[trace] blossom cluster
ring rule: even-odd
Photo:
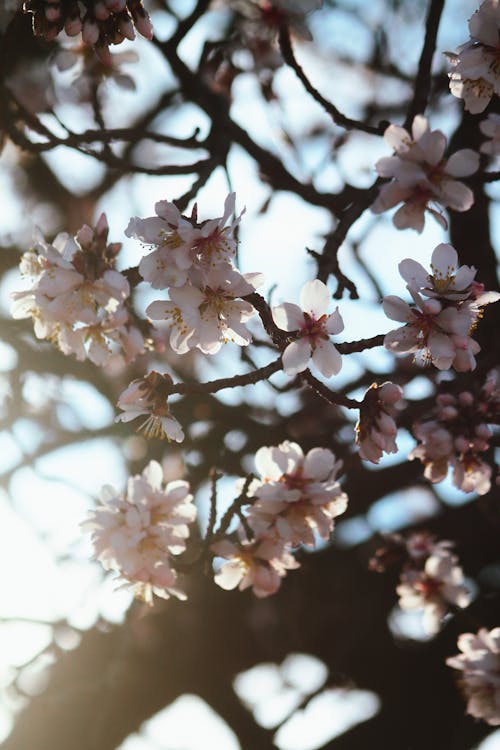
[[[51,42],[63,29],[70,38],[81,34],[84,43],[93,47],[101,60],[106,64],[110,63],[109,45],[121,43],[125,38],[131,40],[135,38],[134,28],[147,39],[153,39],[153,29],[149,16],[143,5],[142,0],[86,0],[84,7],[74,0],[27,0],[24,4],[24,12],[32,14],[33,33]]]
[[[162,375],[155,371],[151,371],[147,376],[132,381],[126,389],[120,394],[117,405],[123,412],[117,416],[115,421],[128,422],[142,416],[147,417],[137,429],[148,438],[166,439],[170,441],[180,442],[184,441],[184,434],[180,424],[171,413],[167,404],[167,400],[172,381],[171,377],[167,374]]]
[[[498,0],[484,0],[477,11],[473,14],[469,21],[470,40],[459,46],[456,53],[449,52],[445,53],[454,68],[450,74],[450,90],[453,95],[464,100],[465,109],[473,114],[477,114],[483,112],[493,96],[500,94],[500,69],[498,63],[498,58],[500,51],[499,33],[500,29],[500,6]]]
[[[114,355],[129,362],[145,350],[146,341],[135,323],[125,302],[131,293],[126,277],[115,269],[116,258],[121,248],[121,243],[107,244],[108,226],[104,213],[93,228],[85,224],[74,237],[61,232],[50,245],[39,233],[33,248],[23,254],[20,267],[22,275],[31,279],[31,289],[13,293],[12,314],[14,318],[33,318],[35,335],[39,338],[53,341],[64,354],[75,354],[78,360],[89,359],[97,365],[106,365]]]
[[[458,265],[458,255],[451,245],[443,243],[436,247],[432,255],[430,274],[420,263],[408,258],[399,264],[400,274],[407,283],[407,288],[415,305],[410,305],[397,296],[391,295],[384,297],[383,304],[384,311],[390,319],[405,323],[403,327],[389,332],[384,339],[384,346],[390,351],[400,353],[414,353],[424,365],[432,362],[440,371],[452,367],[460,373],[475,369],[476,363],[475,356],[481,348],[471,335],[482,315],[483,306],[500,300],[500,294],[496,292],[485,292],[483,285],[475,281],[476,268]]]
[[[479,155],[471,149],[463,149],[455,152],[447,160],[444,156],[447,146],[446,136],[440,130],[430,131],[427,119],[420,114],[414,118],[411,135],[402,126],[390,125],[384,133],[384,139],[394,150],[394,155],[380,159],[375,166],[378,176],[391,179],[380,188],[378,196],[370,209],[375,213],[381,213],[399,204],[404,203],[393,216],[393,223],[399,229],[413,228],[420,233],[424,229],[426,210],[446,229],[447,223],[439,207],[445,207],[461,212],[469,210],[475,201],[471,189],[455,178],[470,176],[479,168]]]
[[[430,635],[435,635],[440,629],[444,617],[454,609],[467,607],[471,601],[470,593],[464,584],[463,573],[457,558],[451,551],[453,543],[447,540],[438,540],[432,535],[426,532],[409,533],[406,538],[400,535],[387,535],[385,545],[377,550],[375,555],[370,562],[370,568],[378,572],[384,572],[388,566],[396,564],[401,567],[400,581],[396,590],[399,597],[399,606],[406,611],[421,612],[424,630]]]
[[[453,485],[465,492],[476,492],[481,495],[487,493],[491,488],[492,466],[483,459],[483,455],[489,448],[489,442],[492,435],[491,425],[500,423],[500,391],[498,387],[496,373],[492,372],[488,377],[482,388],[476,393],[467,390],[458,392],[455,396],[451,393],[442,393],[437,396],[435,409],[429,417],[416,423],[413,428],[413,432],[419,443],[409,455],[410,459],[418,458],[425,466],[425,477],[434,483],[444,480],[448,473],[448,468],[452,468]]]
[[[447,659],[447,665],[461,672],[460,685],[467,698],[467,713],[476,718],[482,719],[492,726],[500,726],[500,627],[496,627],[489,631],[483,627],[476,634],[470,633],[464,633],[459,636],[457,645],[461,653]]]
[[[178,480],[169,482],[164,486],[163,469],[157,461],[150,461],[142,473],[129,479],[125,493],[119,493],[109,486],[103,489],[100,504],[83,525],[84,529],[91,532],[96,556],[105,569],[115,572],[136,595],[152,604],[153,593],[165,599],[173,595],[181,599],[187,598],[177,583],[178,574],[172,566],[172,557],[181,554],[186,548],[186,541],[189,536],[189,524],[195,520],[196,512],[188,482]]]
[[[384,453],[396,453],[398,449],[396,442],[397,428],[394,417],[397,413],[397,404],[401,401],[403,393],[399,386],[391,382],[386,382],[379,386],[374,382],[366,392],[360,407],[359,418],[356,427],[356,443],[359,447],[359,454],[362,459],[378,464]]]
[[[305,455],[298,444],[286,441],[278,446],[261,448],[257,451],[255,461],[259,478],[253,480],[249,486],[248,498],[251,503],[244,525],[251,531],[251,539],[245,538],[247,532],[241,526],[238,533],[239,540],[234,542],[227,539],[213,543],[212,549],[217,555],[226,559],[215,577],[217,584],[226,590],[237,587],[241,590],[251,587],[256,596],[265,597],[277,591],[287,570],[300,567],[291,550],[302,545],[315,547],[317,537],[327,541],[334,527],[334,519],[345,511],[348,499],[337,481],[337,476],[342,464],[329,449],[315,447]]]
[[[145,311],[154,321],[165,321],[170,328],[170,345],[176,353],[183,354],[196,347],[206,354],[215,354],[227,340],[245,346],[251,342],[251,335],[245,324],[256,314],[255,308],[247,301],[241,298],[253,292],[263,279],[262,274],[256,273],[241,274],[234,265],[237,245],[235,232],[242,215],[230,221],[235,205],[234,192],[226,198],[223,216],[215,219],[198,222],[196,205],[190,217],[183,216],[173,202],[161,201],[155,204],[156,216],[143,219],[132,217],[125,234],[153,247],[153,251],[143,257],[139,265],[139,274],[155,289],[168,291],[170,299],[153,301]]]

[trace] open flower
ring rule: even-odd
[[[409,289],[415,303],[413,308],[397,296],[391,295],[383,299],[384,312],[391,319],[406,323],[403,327],[389,332],[384,339],[384,347],[392,352],[405,353],[413,352],[418,355],[423,364],[431,363],[441,370],[449,369],[453,365],[459,372],[474,369],[475,365],[474,355],[479,349],[478,344],[469,337],[470,321],[467,315],[454,307],[444,307],[438,299],[423,300],[417,292]],[[462,351],[467,354],[467,358],[460,356]]]
[[[458,647],[461,653],[446,660],[448,666],[461,671],[461,686],[467,698],[467,713],[494,726],[500,726],[500,626],[489,631],[484,628],[480,629],[477,634],[469,633],[461,634],[458,639]]]
[[[397,589],[400,607],[405,610],[423,610],[423,624],[426,632],[433,635],[439,631],[443,617],[453,606],[463,608],[468,606],[470,602],[470,595],[463,583],[463,573],[461,567],[457,565],[457,558],[445,549],[436,549],[426,558],[423,570],[410,566],[404,569]]]
[[[105,569],[115,571],[137,595],[151,603],[153,593],[166,599],[172,594],[185,600],[185,595],[177,586],[177,573],[171,566],[172,556],[184,552],[189,534],[189,525],[196,519],[196,510],[188,483],[179,479],[163,486],[163,468],[155,461],[151,461],[140,475],[129,478],[125,494],[118,493],[110,487],[104,487],[100,504],[83,525],[86,530],[91,531],[96,557]]]
[[[485,0],[469,20],[470,39],[459,47],[456,53],[446,52],[445,54],[453,67],[450,77],[450,90],[453,95],[464,100],[465,109],[474,114],[484,111],[494,94],[500,94],[500,68],[498,64],[500,49],[499,35],[500,27],[500,8],[498,0]]]
[[[148,306],[146,312],[154,320],[165,320],[171,327],[170,344],[176,353],[183,354],[196,347],[206,354],[216,354],[223,344],[231,341],[241,346],[246,346],[251,342],[252,336],[244,324],[257,314],[251,303],[240,298],[252,293],[263,280],[262,274],[257,273],[241,274],[229,263],[222,263],[208,269],[205,273],[198,272],[190,274],[193,281],[181,287],[170,288],[169,292],[171,301],[155,301]]]
[[[431,273],[427,272],[421,264],[411,259],[405,259],[398,266],[400,274],[410,288],[425,296],[455,301],[465,300],[471,296],[472,284],[478,271],[475,267],[463,266],[458,266],[458,256],[456,251],[450,244],[440,243],[433,252],[431,262]]]
[[[242,541],[234,543],[226,539],[212,545],[211,549],[217,556],[221,556],[227,560],[215,575],[215,581],[222,589],[229,590],[238,587],[240,591],[251,587],[255,595],[260,598],[266,597],[275,593],[280,587],[282,578],[286,576],[287,570],[296,569],[300,566],[291,553],[280,543],[268,538],[264,538],[253,541]]]
[[[265,535],[292,546],[303,544],[312,546],[316,544],[315,533],[327,541],[334,527],[334,518],[346,511],[348,498],[341,488],[336,478],[342,464],[329,449],[315,447],[305,455],[297,443],[286,441],[278,446],[259,448],[255,458],[256,468],[261,478],[254,481],[250,488],[250,496],[255,498],[248,516],[249,524],[257,536]]]
[[[281,329],[290,332],[296,332],[296,339],[285,348],[282,358],[284,371],[288,375],[294,375],[305,370],[311,361],[326,378],[338,374],[342,366],[342,357],[330,340],[330,336],[341,332],[345,326],[337,307],[333,313],[327,314],[330,301],[330,294],[325,284],[317,279],[306,283],[302,288],[300,295],[300,307],[292,303],[285,303],[272,309],[273,320]]]
[[[115,421],[129,422],[140,416],[147,416],[138,429],[148,438],[165,438],[171,441],[180,442],[184,441],[184,434],[180,424],[171,414],[167,404],[167,398],[172,381],[169,375],[162,375],[152,370],[146,377],[132,381],[128,387],[123,391],[118,400],[117,405],[124,412],[116,417]]]
[[[414,118],[411,135],[402,126],[390,125],[385,132],[384,139],[395,151],[394,156],[380,158],[375,167],[379,176],[392,180],[381,187],[377,198],[371,208],[373,213],[381,213],[402,202],[403,204],[394,215],[393,222],[398,229],[413,228],[421,233],[425,223],[425,211],[429,211],[446,229],[447,223],[440,210],[441,206],[450,208],[456,211],[468,211],[474,203],[473,193],[467,186],[454,178],[472,175],[479,168],[479,155],[470,149],[463,149],[452,154],[448,159],[443,158],[448,143],[445,135],[440,130],[430,131],[427,119],[420,114]]]

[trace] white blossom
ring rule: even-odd
[[[500,725],[500,627],[496,627],[489,631],[484,628],[480,629],[477,634],[469,633],[464,633],[459,636],[457,645],[461,653],[446,660],[448,666],[461,671],[461,686],[467,698],[467,713],[494,726]]]
[[[139,266],[139,271],[142,277],[156,289],[165,289],[169,287],[181,287],[187,283],[190,269],[194,267],[200,269],[208,270],[219,264],[229,264],[236,254],[236,243],[235,232],[242,215],[227,224],[234,212],[235,194],[231,193],[226,198],[222,217],[197,223],[197,206],[190,217],[183,216],[175,204],[165,200],[155,204],[156,217],[141,219],[137,217],[132,218],[125,232],[127,236],[137,238],[145,244],[155,246],[155,250],[141,259]]]
[[[170,441],[180,442],[184,441],[184,434],[180,424],[171,413],[167,404],[168,391],[172,383],[170,376],[151,371],[146,377],[132,381],[119,397],[117,405],[124,412],[116,417],[115,421],[129,422],[140,416],[147,416],[137,429],[149,438],[165,438]]]
[[[412,259],[405,259],[399,265],[399,272],[410,288],[425,296],[453,301],[465,300],[471,296],[472,284],[478,271],[475,267],[463,266],[458,266],[458,256],[456,251],[450,244],[440,243],[433,252],[431,262],[431,273],[427,272],[421,264]]]
[[[240,591],[251,587],[255,595],[260,598],[274,594],[280,587],[282,578],[286,576],[287,570],[296,569],[300,566],[291,553],[286,549],[284,545],[269,538],[265,538],[254,541],[242,541],[234,543],[227,539],[214,543],[211,548],[216,555],[226,559],[215,576],[215,581],[222,589],[229,590],[238,587]]]
[[[448,207],[456,211],[468,211],[474,203],[473,193],[467,186],[455,178],[469,176],[479,168],[479,155],[470,149],[459,150],[446,159],[444,155],[447,145],[447,139],[440,130],[430,131],[427,119],[420,114],[414,118],[411,135],[401,126],[391,125],[385,130],[384,139],[394,150],[394,156],[380,158],[375,166],[379,176],[392,179],[381,187],[377,198],[371,208],[374,213],[381,213],[402,202],[403,204],[394,215],[393,222],[398,229],[413,228],[419,232],[423,230],[425,222],[425,211],[429,211],[446,229],[447,224],[439,207]]]
[[[256,315],[256,310],[251,303],[240,298],[252,293],[263,280],[262,274],[256,273],[240,274],[230,263],[221,263],[210,268],[204,273],[192,274],[193,283],[190,282],[181,287],[172,287],[169,291],[171,301],[155,301],[148,306],[146,312],[154,320],[166,321],[171,327],[170,344],[176,353],[183,354],[196,347],[206,354],[216,354],[223,344],[231,341],[241,346],[247,346],[251,341],[251,335],[245,324]]]
[[[265,535],[293,546],[304,545],[315,546],[315,533],[327,541],[334,527],[334,518],[346,511],[348,497],[341,489],[336,477],[342,465],[330,450],[323,448],[314,448],[305,455],[297,443],[286,441],[278,446],[259,448],[255,458],[256,469],[260,477],[251,484],[249,494],[254,500],[248,515],[249,524],[258,537]]]
[[[113,570],[142,598],[151,603],[153,593],[166,599],[172,594],[180,598],[186,598],[184,593],[178,588],[176,571],[171,567],[172,557],[185,551],[190,526],[197,516],[187,482],[178,479],[163,486],[163,470],[159,463],[152,460],[140,475],[129,478],[125,493],[121,494],[109,487],[103,489],[100,505],[91,514],[84,528],[92,533],[96,557],[106,570]]]
[[[410,566],[404,569],[401,576],[401,581],[397,588],[400,607],[405,610],[423,610],[423,624],[426,631],[430,634],[434,634],[439,631],[442,619],[453,605],[462,608],[467,607],[470,602],[470,595],[463,582],[463,572],[458,564],[457,558],[444,548],[439,549],[435,548],[425,561],[423,570]]]
[[[317,279],[308,282],[303,286],[300,295],[300,306],[290,303],[285,303],[272,309],[273,320],[280,329],[290,332],[296,332],[296,339],[287,345],[282,355],[283,367],[286,374],[294,375],[305,370],[311,361],[326,378],[338,374],[342,366],[342,357],[330,340],[330,336],[341,332],[345,326],[337,307],[331,315],[327,313],[330,302],[330,294],[325,284]]]
[[[465,109],[474,114],[484,111],[494,94],[500,94],[500,67],[497,62],[500,51],[499,33],[500,27],[500,8],[498,0],[485,0],[469,20],[470,40],[459,46],[456,53],[449,52],[445,53],[453,67],[450,77],[450,90],[453,95],[464,100]]]

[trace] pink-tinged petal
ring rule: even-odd
[[[157,301],[150,303],[146,309],[146,315],[153,320],[165,320],[171,317],[172,312],[175,307],[171,302],[165,301]]]
[[[428,345],[432,358],[450,358],[450,365],[455,355],[455,347],[450,337],[445,334],[434,331],[430,331],[428,338]]]
[[[304,325],[304,317],[303,310],[298,305],[291,303],[283,303],[283,304],[273,308],[272,313],[273,319],[275,323],[281,330],[288,331],[293,331],[301,329]]]
[[[310,479],[314,479],[320,481],[327,479],[333,470],[335,463],[335,456],[330,450],[323,448],[314,448],[308,452],[304,460],[303,469],[303,476]]]
[[[422,233],[425,223],[425,204],[421,202],[409,201],[399,208],[393,217],[393,224],[399,229],[405,229],[410,228],[415,229],[418,233]]]
[[[267,480],[278,481],[288,468],[286,459],[278,447],[270,447],[264,446],[257,450],[255,457],[255,463],[256,469],[262,478]]]
[[[305,370],[309,363],[311,356],[311,347],[308,340],[306,338],[302,338],[297,341],[291,342],[286,348],[283,353],[282,358],[284,372],[288,375],[292,376]]]
[[[477,171],[479,167],[479,154],[471,149],[463,149],[456,152],[448,159],[445,169],[445,173],[453,177],[465,177],[471,175]]]
[[[477,272],[476,267],[462,266],[457,270],[454,281],[453,287],[457,290],[462,290],[467,289],[474,280]]]
[[[448,230],[448,223],[444,215],[440,212],[428,206],[427,205],[427,210],[432,216],[440,225],[444,230]]]
[[[318,319],[326,313],[330,303],[330,294],[325,284],[316,278],[315,280],[306,282],[302,288],[300,294],[300,305],[303,311],[311,315],[313,318]]]
[[[218,573],[214,576],[215,583],[225,590],[231,590],[237,587],[241,580],[244,574],[244,569],[242,565],[239,561],[230,561],[225,563],[224,563]]]
[[[469,27],[470,35],[484,44],[494,48],[498,45],[498,24],[496,14],[496,3],[490,7],[490,3],[482,3],[480,7],[472,16],[469,20]]]
[[[376,214],[381,213],[395,206],[406,199],[411,195],[411,191],[409,188],[403,187],[397,182],[392,182],[381,187],[378,195],[371,207],[371,211]]]
[[[384,338],[384,347],[390,351],[402,353],[413,352],[418,351],[420,347],[417,335],[417,330],[412,326],[402,326],[404,327],[392,331],[386,334]]]
[[[421,264],[411,259],[405,259],[399,263],[398,268],[400,274],[409,286],[419,289],[426,287],[428,284],[428,274]]]
[[[426,173],[421,165],[413,161],[399,159],[400,165],[394,175],[397,182],[401,187],[414,190],[416,185],[427,182],[427,177]]]
[[[383,298],[383,308],[386,316],[393,320],[400,322],[414,322],[414,317],[411,308],[406,302],[397,296],[393,295],[390,295]]]
[[[319,371],[327,378],[337,374],[341,370],[342,364],[342,357],[333,344],[330,341],[318,340],[312,355],[312,361]]]
[[[418,144],[425,156],[425,160],[430,164],[434,166],[438,164],[442,160],[447,144],[446,136],[440,131],[432,131],[424,134],[419,140]]]
[[[436,194],[437,200],[445,206],[457,211],[461,212],[469,210],[474,202],[474,196],[473,191],[461,182],[450,179],[443,179],[440,184]]]
[[[412,136],[415,141],[419,141],[428,130],[429,128],[427,119],[422,115],[415,115],[412,126]]]
[[[400,167],[401,163],[401,159],[397,156],[390,156],[388,157],[383,157],[376,162],[375,167],[378,175],[382,177],[389,178],[395,177],[397,172]]]
[[[453,275],[458,265],[458,255],[454,247],[447,243],[440,243],[433,251],[431,259],[431,267],[434,272],[437,271],[440,276],[447,278],[450,274]]]
[[[411,146],[412,140],[410,134],[402,127],[395,125],[391,125],[384,131],[384,139],[386,143],[396,151],[402,152],[407,150]]]
[[[326,321],[325,328],[326,332],[331,335],[336,335],[340,333],[344,330],[344,323],[340,313],[339,312],[337,307],[335,311],[330,315],[328,317]]]
[[[448,307],[439,314],[437,321],[440,327],[446,331],[457,335],[466,336],[468,333],[470,326],[470,318],[466,313],[457,311],[455,307]]]

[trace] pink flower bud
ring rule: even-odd
[[[153,38],[154,32],[152,24],[149,15],[142,8],[140,13],[138,13],[134,18],[137,31],[144,37],[151,40]]]
[[[382,413],[377,417],[376,422],[379,429],[382,434],[393,437],[397,434],[397,428],[394,419],[384,412],[380,412]]]
[[[99,38],[99,28],[97,24],[93,21],[86,19],[83,25],[82,38],[85,43],[89,45],[95,45]]]
[[[94,4],[94,13],[97,19],[101,20],[105,20],[109,18],[110,14],[109,10],[101,0],[100,0]]]
[[[119,30],[124,37],[130,40],[135,40],[135,34],[134,30],[133,25],[129,17],[121,16],[119,23]]]
[[[446,406],[453,405],[456,403],[456,399],[450,394],[444,393],[446,394],[440,394],[436,397],[436,401],[439,406]]]
[[[94,232],[92,228],[87,225],[83,225],[77,233],[76,237],[77,241],[83,249],[87,249],[92,243],[94,239]]]
[[[456,419],[458,415],[458,411],[455,407],[451,406],[446,406],[441,409],[439,414],[441,418],[447,421]]]
[[[122,12],[126,6],[126,0],[104,0],[107,7],[111,12],[116,13]]]
[[[393,405],[402,398],[403,392],[401,388],[397,385],[391,382],[385,382],[378,390],[378,394],[381,401],[388,405]]]
[[[76,36],[81,33],[82,29],[82,23],[79,17],[73,18],[68,18],[66,22],[64,27],[66,34],[70,37]]]
[[[473,394],[467,391],[463,391],[465,392],[461,392],[458,396],[459,403],[463,406],[470,406],[474,403],[474,399]]]
[[[491,429],[486,424],[482,423],[475,427],[475,433],[478,437],[486,440],[490,438],[493,434]]]
[[[109,231],[109,227],[105,213],[102,213],[99,218],[96,224],[95,230],[97,235],[107,237],[108,231]]]
[[[57,6],[45,6],[45,16],[48,22],[56,22],[60,17],[60,8],[57,4]]]
[[[472,442],[472,447],[474,451],[479,452],[483,452],[487,450],[488,450],[489,446],[488,442],[479,438],[475,438]]]

